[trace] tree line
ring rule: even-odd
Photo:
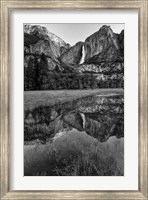
[[[106,80],[97,80],[96,78],[96,74],[89,73],[85,73],[81,74],[68,70],[61,72],[57,65],[56,67],[54,71],[54,72],[49,71],[46,57],[43,53],[40,57],[40,61],[39,62],[37,57],[33,57],[29,59],[28,67],[24,67],[24,90],[50,90],[71,89],[84,89],[105,88],[123,88],[124,86],[124,82],[122,79],[118,79],[110,80],[112,79]]]

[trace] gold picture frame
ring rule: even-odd
[[[148,28],[148,0],[123,0],[119,1],[113,0],[107,0],[103,1],[95,0],[90,1],[84,0],[66,0],[53,1],[47,0],[43,1],[11,0],[0,0],[1,10],[1,41],[1,48],[0,55],[1,59],[0,74],[1,91],[0,89],[0,115],[1,113],[0,120],[0,136],[1,138],[0,143],[1,147],[0,152],[0,164],[1,170],[0,174],[1,188],[1,200],[16,199],[86,199],[138,199],[148,199],[148,133],[147,129],[148,119],[148,68],[148,34],[147,36]],[[9,186],[9,130],[9,66],[9,17],[11,10],[18,9],[55,9],[78,9],[76,8],[84,9],[130,9],[138,9],[139,25],[139,66],[138,71],[139,81],[138,86],[139,90],[138,94],[139,104],[138,112],[139,110],[139,122],[138,124],[139,130],[139,186],[137,191],[67,191],[24,191],[10,191]]]

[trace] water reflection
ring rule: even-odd
[[[73,128],[77,129],[79,131],[85,131],[89,135],[97,139],[98,141],[103,142],[107,141],[111,136],[115,136],[118,138],[124,137],[124,102],[123,95],[105,95],[107,96],[96,95],[96,96],[84,98],[76,101],[58,105],[51,107],[47,107],[49,106],[36,108],[34,110],[26,112],[25,117],[25,141],[28,141],[38,139],[42,141],[48,140],[54,137],[56,134],[67,131]]]
[[[97,176],[120,176],[124,174],[124,99],[123,95],[98,95],[84,98],[75,101],[49,107],[49,106],[38,107],[31,111],[26,111],[24,121],[25,131],[24,136],[26,145],[24,150],[25,160],[24,158],[25,175],[37,175],[54,176],[59,175],[63,176],[67,175],[74,176],[87,176],[92,175]]]
[[[55,127],[56,127],[56,132],[61,132],[62,128],[71,128],[69,127],[75,128],[80,131],[84,131],[89,135],[97,139],[98,141],[103,142],[107,141],[111,136],[115,136],[118,138],[124,137],[124,107],[123,96],[119,95],[113,96],[101,96],[101,97],[97,95],[98,96],[87,98],[87,100],[80,100],[72,111],[64,112],[58,120],[59,121],[61,126],[56,125],[59,122],[56,122]]]

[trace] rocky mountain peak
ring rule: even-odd
[[[113,32],[110,26],[106,25],[103,25],[99,30],[99,32],[106,31],[106,32],[110,31]]]
[[[108,50],[109,49],[107,48],[112,46],[112,50],[113,49],[116,51],[120,51],[120,48],[118,39],[115,33],[113,33],[112,29],[108,26],[104,25],[96,32],[87,38],[85,41],[84,48],[85,46],[85,60],[87,60],[98,54],[99,54]]]
[[[48,31],[46,27],[38,25],[28,25],[28,24],[24,26],[24,33],[32,35],[34,35],[39,38],[41,39],[48,40],[50,39],[55,44],[59,47],[70,47],[70,45],[66,43],[66,42],[56,35]]]

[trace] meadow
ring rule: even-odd
[[[39,91],[25,91],[24,94],[24,110],[31,110],[36,107],[41,106],[52,106],[59,103],[69,102],[77,99],[81,99],[83,97],[92,96],[97,94],[100,95],[115,94],[119,94],[123,95],[123,91],[125,91],[121,88],[117,88],[113,89],[114,88],[109,89],[102,89],[84,90],[57,90]]]

